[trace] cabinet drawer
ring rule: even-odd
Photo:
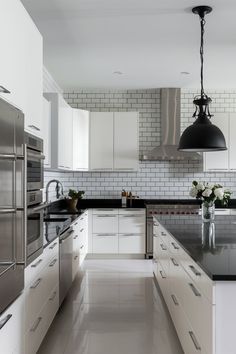
[[[93,233],[118,233],[118,216],[113,214],[102,214],[98,215],[93,215]]]
[[[59,264],[58,257],[55,257],[38,275],[32,282],[29,286],[25,291],[26,311],[26,330],[30,327],[34,321],[37,315],[40,311],[48,297],[51,291],[51,289],[55,287],[59,280]]]
[[[128,215],[130,214],[141,215],[145,216],[146,214],[146,209],[140,208],[120,208],[119,210],[118,208],[119,215]]]
[[[24,325],[24,295],[20,295],[12,304],[10,307],[1,314],[0,319],[1,328],[0,331],[0,339],[1,353],[3,349],[4,354],[10,354],[13,352],[13,348],[19,349],[20,353],[24,353],[24,331],[23,333]]]
[[[50,295],[47,301],[38,316],[36,316],[35,320],[31,327],[28,330],[26,334],[26,354],[36,354],[37,351],[43,339],[46,334],[51,323],[58,309],[59,305],[59,286],[57,285],[53,290]]]
[[[170,258],[168,248],[166,244],[164,243],[162,238],[158,237],[157,240],[157,247],[156,252],[158,263],[159,261],[167,274],[169,270],[169,260]]]
[[[93,253],[118,253],[118,235],[116,234],[94,234],[93,237],[93,243],[92,245],[93,249]]]
[[[44,250],[45,262],[47,262],[47,263],[53,258],[59,255],[59,238],[57,238],[47,246]]]
[[[114,208],[96,208],[98,209],[94,208],[96,209],[92,209],[92,214],[99,215],[103,214],[116,215],[118,214],[118,209]]]
[[[140,215],[132,213],[133,214],[129,213],[124,215],[119,215],[119,232],[120,234],[125,233],[142,234],[145,234],[145,218],[141,213]]]
[[[145,236],[143,235],[122,234],[119,234],[119,253],[131,253],[144,254],[145,252]]]
[[[160,263],[161,262],[157,262],[157,280],[159,285],[164,298],[167,298],[168,296],[168,281],[167,274]]]

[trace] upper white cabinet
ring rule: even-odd
[[[209,152],[204,153],[204,171],[230,171],[236,170],[236,113],[214,113],[214,119],[213,123],[220,128],[223,133],[225,137],[228,150],[225,151]]]
[[[137,170],[138,168],[138,132],[139,132],[138,125],[138,112],[115,112],[114,115],[114,170]]]
[[[51,102],[50,102],[45,98],[43,96],[43,133],[42,135],[44,143],[44,154],[45,156],[44,165],[46,168],[50,168],[51,166]]]
[[[72,170],[73,156],[73,138],[72,140],[73,132],[73,113],[72,109],[65,101],[61,95],[59,95],[58,100],[59,105],[58,118],[58,168],[68,170]]]
[[[73,109],[73,170],[88,170],[89,166],[89,112],[84,110],[77,109]]]
[[[5,99],[22,110],[25,115],[25,129],[30,132],[37,135],[42,136],[42,96],[43,88],[42,79],[43,57],[43,44],[42,37],[29,15],[19,0],[10,0],[1,2],[0,21],[0,38],[2,57],[1,55],[0,78],[0,85],[6,88],[11,93],[1,93],[1,97]]]
[[[113,112],[91,112],[90,115],[90,170],[113,170]]]
[[[108,171],[115,170],[125,170],[130,171],[137,170],[138,166],[138,112],[90,112],[90,170],[101,170],[99,171],[108,170]]]

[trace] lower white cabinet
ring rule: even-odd
[[[24,290],[25,312],[25,322],[24,320],[26,354],[35,354],[37,351],[54,317],[59,307],[59,259],[58,239],[48,245],[41,256],[40,256],[25,269],[26,285]]]
[[[98,253],[109,254],[145,254],[145,230],[146,226],[145,209],[127,208],[122,209],[93,209],[92,214],[92,231],[90,239],[92,246],[90,249],[94,254]]]
[[[24,332],[24,325],[25,311],[24,296],[25,295],[21,294],[8,309],[3,312],[0,316],[0,352],[6,354],[10,354],[17,353],[21,354],[25,353]]]
[[[180,340],[182,346],[185,353],[190,354],[215,354],[214,337],[214,328],[215,306],[213,296],[212,297],[214,284],[185,252],[172,236],[155,221],[154,232],[154,266],[153,270],[171,316]]]
[[[78,272],[79,268],[83,263],[88,251],[88,211],[85,211],[73,224],[73,242],[72,273],[72,279],[74,279],[77,272]]]

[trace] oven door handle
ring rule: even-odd
[[[44,160],[45,158],[45,156],[43,154],[39,153],[35,153],[27,151],[27,157],[31,157],[37,160]]]

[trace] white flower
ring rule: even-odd
[[[212,189],[208,188],[207,188],[203,191],[202,196],[205,197],[209,197],[212,193]]]
[[[200,182],[199,182],[196,187],[198,191],[204,190],[205,188],[204,184]]]
[[[192,187],[190,190],[189,196],[190,195],[192,197],[196,197],[198,193],[198,189],[197,191],[196,187]]]
[[[224,195],[224,191],[223,188],[216,188],[214,191],[215,196],[220,200],[223,200]]]

